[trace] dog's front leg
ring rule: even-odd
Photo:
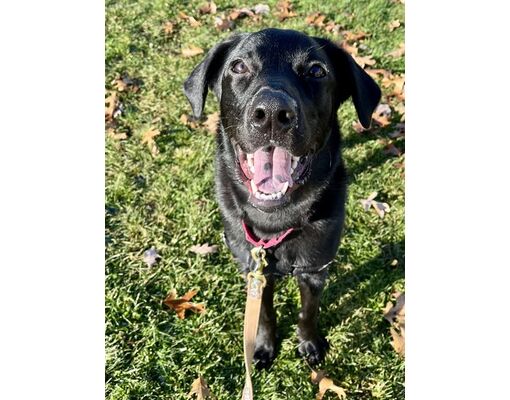
[[[267,284],[263,292],[256,342],[254,357],[257,368],[268,368],[272,363],[276,355],[276,316],[273,305],[273,299],[275,279],[273,275],[266,275]]]
[[[302,307],[299,314],[298,329],[298,337],[300,342],[298,348],[299,355],[305,357],[311,365],[319,363],[323,360],[329,346],[327,340],[318,333],[318,318],[320,298],[324,286],[325,276],[322,274],[301,274],[297,278],[301,296],[301,303]]]

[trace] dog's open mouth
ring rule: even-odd
[[[309,173],[311,161],[311,155],[295,156],[285,149],[277,146],[268,146],[260,148],[253,153],[246,153],[238,146],[236,146],[236,153],[238,161],[244,181],[251,195],[250,200],[254,203],[268,205],[277,205],[283,203],[284,198],[297,188],[297,186],[304,183]]]

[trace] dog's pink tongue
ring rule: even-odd
[[[279,192],[284,186],[287,181],[290,187],[292,185],[291,168],[291,163],[292,159],[290,153],[280,147],[270,147],[257,150],[254,154],[254,165],[255,171],[253,175],[253,179],[259,191],[270,194]]]

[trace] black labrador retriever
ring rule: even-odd
[[[296,276],[300,288],[302,307],[298,320],[299,353],[311,364],[322,362],[328,347],[326,339],[320,335],[317,326],[320,296],[327,276],[327,267],[335,257],[339,245],[344,217],[344,204],[346,196],[346,175],[341,155],[341,140],[336,110],[351,96],[361,124],[369,128],[372,114],[380,99],[380,89],[368,74],[363,71],[346,52],[329,41],[290,30],[266,29],[259,32],[236,34],[213,47],[184,83],[184,90],[196,118],[201,116],[209,87],[220,102],[220,118],[215,169],[216,193],[225,229],[225,240],[245,273],[255,267],[249,252],[257,244],[267,245],[268,266],[265,270],[267,285],[264,290],[254,358],[258,367],[269,367],[276,356],[276,316],[273,306],[274,278],[289,275]]]

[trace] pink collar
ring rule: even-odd
[[[253,232],[247,225],[243,219],[242,221],[242,226],[245,233],[245,237],[247,241],[251,244],[256,247],[262,246],[265,250],[266,249],[276,246],[282,242],[295,228],[291,228],[284,232],[282,235],[271,238],[267,240],[260,239],[255,236]]]

